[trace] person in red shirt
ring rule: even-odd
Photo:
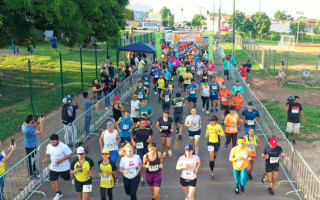
[[[229,100],[232,96],[231,92],[228,90],[227,90],[225,85],[223,85],[221,90],[219,92],[219,96],[218,94],[220,102],[221,113],[222,125],[224,122],[225,114],[225,110],[229,108],[230,103]]]
[[[243,81],[246,81],[246,76],[248,68],[247,68],[240,63],[239,65],[240,73],[241,77],[245,80]]]
[[[212,62],[211,58],[208,64],[207,63],[209,78],[210,81],[211,79],[212,78],[215,66],[216,65]]]

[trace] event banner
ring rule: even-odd
[[[165,40],[168,42],[202,42],[203,38],[203,34],[200,32],[172,32],[168,33],[165,33]]]

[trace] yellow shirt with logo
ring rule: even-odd
[[[237,147],[232,148],[230,155],[230,158],[237,158],[237,160],[235,161],[233,161],[233,168],[238,171],[240,171],[246,168],[247,168],[248,162],[249,153],[249,149],[248,147],[244,147],[242,150],[239,146],[235,146]]]
[[[93,161],[88,157],[86,157],[82,165],[77,157],[71,164],[71,170],[73,170],[79,167],[83,169],[79,172],[75,174],[75,176],[76,180],[80,182],[84,182],[90,179],[91,177],[92,176],[88,176],[88,173],[94,165]]]
[[[158,79],[158,88],[160,89],[164,89],[165,87],[165,83],[164,79]]]
[[[253,141],[251,141],[249,140],[249,136],[248,134],[245,138],[246,144],[249,149],[249,156],[251,157],[255,157],[256,155],[256,142],[257,144],[256,140],[256,136],[254,134],[253,139]]]
[[[219,141],[219,136],[225,136],[225,134],[222,127],[220,126],[222,125],[217,124],[213,126],[214,125],[209,124],[207,125],[206,134],[209,135],[209,140],[207,140],[211,143],[218,143]],[[218,131],[217,133],[215,132]]]
[[[100,170],[101,174],[102,174],[100,178],[100,187],[105,188],[113,188],[114,186],[114,177],[113,175],[107,176],[105,176],[106,173],[110,173],[117,170],[117,168],[115,164],[110,160],[108,164],[104,164],[102,159],[98,163]]]
[[[183,74],[184,84],[191,84],[191,80],[193,77],[193,75],[189,72],[185,72],[187,73]]]
[[[5,162],[1,162],[3,161],[1,160],[7,156],[5,152],[6,151],[2,151],[0,155],[0,175],[4,173],[5,171]]]

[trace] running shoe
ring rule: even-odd
[[[249,180],[252,180],[252,175],[250,174],[248,174]]]
[[[202,112],[206,111],[204,110],[206,109],[202,108]]]
[[[168,153],[169,157],[172,157],[173,155],[171,150],[169,150]]]
[[[180,132],[179,131],[179,128],[176,128],[176,133]]]
[[[245,187],[240,185],[241,191],[242,192],[244,192],[245,191]]]
[[[141,178],[141,184],[144,185],[145,185],[145,182],[143,178]]]
[[[164,158],[166,157],[166,153],[165,151],[162,155],[163,159]]]
[[[211,177],[213,180],[214,176],[214,172],[211,172]]]
[[[115,185],[118,185],[119,184],[119,180],[120,179],[116,178],[115,178],[114,182],[115,180]]]
[[[56,196],[52,199],[55,200],[59,200],[62,196],[63,198],[63,194],[61,193],[56,193]]]
[[[155,200],[155,197],[152,197],[152,200]]]
[[[179,134],[178,139],[181,140],[182,138],[181,134],[180,136]]]
[[[265,180],[266,173],[264,173],[261,180],[263,184],[264,182],[265,184],[266,178]]]
[[[229,145],[225,144],[225,148],[229,147],[227,146]]]
[[[296,144],[295,140],[292,140],[292,143],[295,144]]]
[[[74,177],[71,182],[72,182],[73,186],[74,185],[75,179]]]
[[[154,93],[157,94],[157,92]]]
[[[239,188],[237,186],[235,189],[235,194],[239,194]]]
[[[209,111],[206,111],[206,114],[209,115]]]
[[[274,196],[275,194],[272,188],[269,187],[268,190],[270,194],[270,195]]]
[[[221,123],[222,123],[223,126],[224,124],[224,120],[223,119]]]
[[[213,112],[213,108],[209,111],[212,112]]]
[[[216,112],[218,112],[217,106],[215,109]]]
[[[29,176],[29,179],[32,180],[36,180],[40,179],[40,177],[33,175]]]
[[[108,111],[109,110],[108,107],[105,107],[105,110]]]

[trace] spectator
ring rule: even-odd
[[[109,67],[111,63],[110,60],[110,56],[107,56],[107,58],[106,62],[105,62],[107,67]]]
[[[100,75],[103,71],[104,70],[102,69],[107,67],[105,62],[103,59],[100,65]]]
[[[101,77],[101,80],[102,84],[105,83],[107,84],[109,79],[109,75],[107,73],[107,68],[105,67],[103,67],[103,70],[101,74],[100,73]]]
[[[74,123],[73,123],[76,118],[76,111],[79,107],[80,109],[80,103],[75,95],[73,95],[74,100],[76,101],[76,105],[73,105],[72,102],[70,95],[68,95],[63,98],[62,117],[63,122],[64,126],[65,134],[64,140],[65,138],[65,142],[70,148],[73,145],[74,145],[75,147],[79,145],[77,142],[77,129]],[[71,146],[71,144],[69,138],[71,133],[71,135],[73,144],[72,144]]]
[[[235,96],[237,91],[241,91],[240,92],[242,96],[244,92],[243,89],[244,88],[240,85],[240,81],[238,79],[236,82],[236,85],[233,86],[231,92],[233,96]]]
[[[85,118],[84,129],[86,132],[87,135],[90,131],[90,124],[92,115],[92,111],[91,109],[92,105],[97,103],[97,100],[96,95],[98,94],[94,94],[95,97],[93,102],[92,98],[93,100],[93,96],[92,96],[89,101],[88,94],[88,92],[84,92],[83,95],[84,99],[82,99],[82,103],[84,108],[84,113]]]
[[[113,80],[115,75],[114,71],[114,67],[112,62],[110,62],[110,65],[108,67],[109,75],[111,80]]]
[[[277,77],[278,86],[283,86],[283,80],[285,77],[285,69],[286,71],[284,61],[281,61],[281,66],[280,64],[279,71]]]
[[[130,68],[129,65],[126,65],[125,73],[125,77],[128,78],[132,73]]]
[[[234,67],[236,67],[236,63],[237,65],[236,60],[232,55],[231,55],[229,55],[231,62]]]
[[[126,75],[124,67],[123,69],[122,67],[119,75],[119,80],[122,81],[126,78]]]
[[[38,174],[40,173],[39,172],[36,168],[35,162],[36,158],[36,153],[32,151],[36,149],[38,141],[38,135],[41,135],[43,132],[43,127],[44,117],[38,118],[37,122],[35,123],[33,115],[27,115],[25,121],[22,126],[22,132],[25,138],[24,142],[25,152],[26,150],[26,155],[30,155],[28,157],[28,161],[29,179],[39,179]],[[36,130],[36,128],[39,123],[40,125],[40,130]]]
[[[7,151],[1,151],[0,156],[0,200],[4,200],[3,191],[4,186],[5,182],[5,176],[3,175],[5,172],[5,164],[10,158],[13,152],[16,148],[16,144],[14,143],[12,144],[11,142],[10,146]],[[0,139],[0,141],[0,147],[2,144]]]
[[[124,68],[125,65],[124,60],[125,59],[121,59],[118,64],[118,68],[119,72],[122,68]]]
[[[56,50],[56,52],[58,52],[57,47],[57,37],[55,36],[51,38],[50,41],[52,47],[52,51]]]
[[[93,92],[95,95],[95,100],[99,101],[101,100],[103,87],[100,85],[98,80],[96,79],[94,79],[92,84],[92,88]],[[99,109],[99,104],[97,104],[96,106],[96,110],[98,113]]]
[[[246,77],[247,81],[249,87],[249,82],[250,74],[252,69],[252,65],[251,64],[249,59],[246,64],[242,65],[247,68],[247,69]]]
[[[135,64],[133,65],[138,66],[139,62],[139,58],[137,54],[135,56],[134,62],[135,60]]]
[[[248,68],[246,68],[246,67],[240,63],[240,66],[239,64],[240,74],[244,81],[246,81],[247,72]],[[241,65],[243,66],[241,67],[240,68]]]

